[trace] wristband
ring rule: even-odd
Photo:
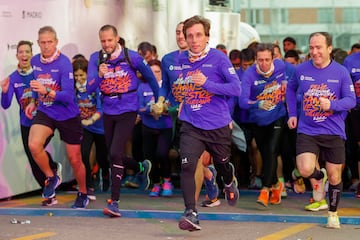
[[[45,96],[46,98],[51,91],[51,88],[47,87],[46,88],[46,92]]]

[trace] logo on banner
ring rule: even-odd
[[[16,50],[17,48],[17,44],[7,43],[7,48],[8,52],[10,50]]]
[[[11,18],[12,16],[12,12],[10,11],[1,11],[0,13],[0,17],[5,18]]]
[[[22,13],[22,17],[23,19],[27,18],[40,19],[42,18],[42,12],[40,11],[27,11],[23,10]]]

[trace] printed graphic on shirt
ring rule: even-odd
[[[124,71],[121,66],[117,66],[114,68],[108,68],[109,71],[104,75],[104,79],[102,81],[100,85],[100,89],[102,93],[106,94],[115,93],[124,93],[128,92],[130,87],[131,87],[131,80],[130,76],[127,71]]]
[[[211,102],[211,98],[214,94],[210,93],[204,89],[200,86],[192,82],[192,75],[196,74],[201,73],[201,70],[197,69],[198,70],[187,72],[184,82],[184,92],[185,104],[190,105],[191,105],[192,112],[193,111],[197,111],[201,109],[203,105]]]
[[[183,74],[181,73],[177,79],[177,80],[173,82],[172,87],[172,93],[174,97],[175,101],[178,101],[176,102],[181,103],[184,99],[184,93],[183,95],[185,88],[185,83],[183,78]]]
[[[30,102],[32,97],[32,91],[30,87],[28,88],[24,88],[23,93],[20,99],[20,107],[24,112],[26,107]]]
[[[52,90],[57,91],[61,90],[61,86],[52,78],[51,74],[47,73],[43,73],[45,74],[39,74],[37,78],[37,80],[47,88],[49,88]],[[51,97],[45,94],[39,94],[39,99],[43,104],[45,106],[49,106],[53,105],[54,99]]]
[[[312,84],[306,92],[304,92],[303,99],[303,110],[305,114],[305,116],[312,117],[315,122],[321,122],[326,120],[327,118],[333,114],[333,110],[325,111],[320,108],[320,102],[319,98],[321,97],[329,99],[330,101],[336,99],[336,95],[332,92],[331,91],[326,84]]]
[[[275,108],[277,104],[283,100],[284,91],[283,90],[283,86],[276,81],[274,81],[265,85],[263,91],[256,97],[258,101],[264,101],[266,100],[271,102],[272,104],[272,108],[268,109],[271,110]]]
[[[82,120],[91,118],[96,112],[96,100],[95,98],[96,94],[94,91],[94,93],[88,96],[88,98],[84,99],[79,99],[78,97],[78,104],[80,112],[80,116]]]

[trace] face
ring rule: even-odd
[[[283,44],[283,48],[284,52],[287,52],[288,50],[292,50],[296,48],[296,45],[289,41],[285,41]]]
[[[240,58],[234,58],[236,59],[231,59],[231,62],[235,70],[238,70],[241,66],[241,62]]]
[[[186,43],[185,37],[183,33],[183,25],[185,24],[179,24],[176,29],[176,41],[178,46],[180,50],[186,50],[188,46],[187,45],[187,41]]]
[[[161,81],[162,75],[162,73],[160,67],[157,65],[153,65],[152,64],[151,69],[156,78],[158,82]]]
[[[253,65],[254,61],[245,61],[243,60],[241,64],[242,70],[244,71],[252,65]]]
[[[116,36],[111,28],[110,30],[101,31],[99,32],[99,36],[102,48],[106,53],[111,54],[115,51],[118,45],[119,36]]]
[[[282,55],[280,49],[281,48],[275,47],[274,48],[274,57],[272,58],[277,59],[282,59]]]
[[[313,63],[316,67],[321,68],[322,68],[328,65],[330,61],[330,55],[332,50],[332,46],[327,46],[325,36],[321,35],[316,35],[312,37],[311,38],[309,42],[309,50],[310,56],[313,61]]]
[[[58,42],[58,41],[56,38],[55,33],[49,32],[45,32],[40,34],[39,33],[38,43],[41,53],[43,57],[47,58],[51,57],[55,53]]]
[[[151,60],[155,59],[152,52],[150,51],[145,51],[147,52],[143,55],[141,53],[140,51],[139,54],[142,55],[145,60],[148,62]]]
[[[86,81],[87,77],[87,73],[81,69],[79,69],[74,72],[74,77],[75,81],[81,83],[79,84],[84,84]]]
[[[205,48],[209,40],[209,37],[205,35],[205,33],[204,28],[202,24],[194,24],[194,25],[186,30],[186,38],[187,44],[192,52],[196,54],[201,53]]]
[[[295,58],[296,57],[286,57],[284,60],[289,63],[293,65],[297,65],[298,63]]]
[[[267,50],[264,51],[258,52],[257,51],[256,60],[256,61],[259,66],[261,71],[266,72],[268,72],[270,70],[272,62],[273,62],[273,58],[271,54],[271,51]]]
[[[32,55],[31,47],[29,45],[25,44],[20,46],[19,47],[17,51],[16,57],[17,57],[20,68],[29,68],[30,66],[30,62]]]

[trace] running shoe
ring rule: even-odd
[[[235,167],[234,166],[230,161],[229,164],[232,169],[233,180],[235,184],[236,188],[238,188],[238,182],[237,178],[235,174]]]
[[[89,202],[89,200],[87,196],[88,195],[80,192],[78,192],[77,195],[77,197],[73,205],[72,204],[72,208],[77,209],[85,209]]]
[[[114,201],[110,199],[107,200],[107,205],[103,210],[103,214],[106,215],[110,216],[111,217],[121,217],[121,216],[118,206],[118,202],[116,201]]]
[[[139,188],[139,183],[137,181],[137,177],[133,175],[130,175],[126,176],[126,177],[124,181],[125,182],[124,185],[125,187],[130,188]]]
[[[55,190],[61,183],[61,182],[60,178],[56,175],[52,177],[47,177],[47,179],[45,181],[45,186],[43,190],[43,195],[42,193],[43,198],[51,198],[55,196]]]
[[[44,206],[52,206],[57,204],[58,202],[56,198],[57,197],[53,197],[51,198],[47,198],[43,200],[41,205]]]
[[[213,199],[217,198],[219,193],[219,189],[216,180],[217,172],[215,168],[214,167],[210,165],[208,168],[212,173],[212,177],[210,180],[206,178],[203,178],[206,180],[204,181],[205,185],[206,193],[209,199]]]
[[[147,190],[149,187],[150,183],[150,179],[149,175],[151,170],[152,165],[150,161],[149,160],[145,160],[142,162],[141,163],[143,167],[143,171],[141,171],[138,173],[136,175],[137,182],[139,183],[139,188],[144,189],[142,190]]]
[[[59,177],[60,181],[61,184],[62,180],[62,164],[60,162],[56,162],[57,167],[56,170],[55,174]]]
[[[337,214],[337,212],[331,212],[329,211],[328,213],[327,224],[326,226],[327,228],[340,229],[340,223],[339,218]]]
[[[94,192],[94,188],[88,188],[87,191],[87,196],[89,199],[90,200],[95,201],[96,199],[95,193]]]
[[[155,184],[152,189],[150,193],[149,194],[150,197],[158,197],[160,196],[161,188],[160,184]]]
[[[217,198],[211,200],[209,199],[205,200],[201,203],[201,207],[215,207],[220,205],[221,203],[221,201]]]
[[[263,188],[260,192],[259,197],[258,195],[257,203],[258,203],[263,206],[266,207],[268,207],[269,197],[269,191],[268,191],[264,189]]]
[[[236,205],[239,197],[239,191],[236,185],[235,180],[234,180],[229,187],[225,186],[225,199],[227,200],[228,204],[232,206]]]
[[[326,210],[328,209],[328,205],[325,198],[324,200],[323,198],[323,200],[311,203],[305,206],[305,210],[309,211],[313,211],[316,212],[320,210]]]
[[[201,228],[199,224],[199,221],[197,212],[196,212],[191,209],[187,209],[184,213],[180,220],[178,225],[180,229],[184,230],[193,231],[201,230]]]
[[[325,198],[326,193],[325,190],[325,186],[327,179],[327,174],[325,169],[323,168],[322,167],[320,171],[322,171],[324,175],[325,176],[321,179],[316,181],[316,183],[312,186],[313,188],[313,197],[315,201],[320,201]]]
[[[284,188],[284,186],[282,182],[280,180],[278,183],[278,187],[274,188],[276,187],[271,188],[271,192],[270,203],[274,205],[280,204],[281,202],[281,194]]]
[[[165,197],[169,197],[173,195],[173,186],[170,180],[166,180],[165,178],[163,185],[162,183],[162,187],[161,196]]]
[[[248,187],[250,189],[261,189],[262,187],[262,183],[261,178],[257,176],[253,176],[250,181],[250,183]]]
[[[305,192],[306,191],[306,187],[304,181],[304,180],[300,174],[297,168],[295,168],[292,172],[292,177],[294,181],[293,188],[295,193],[301,194]]]

